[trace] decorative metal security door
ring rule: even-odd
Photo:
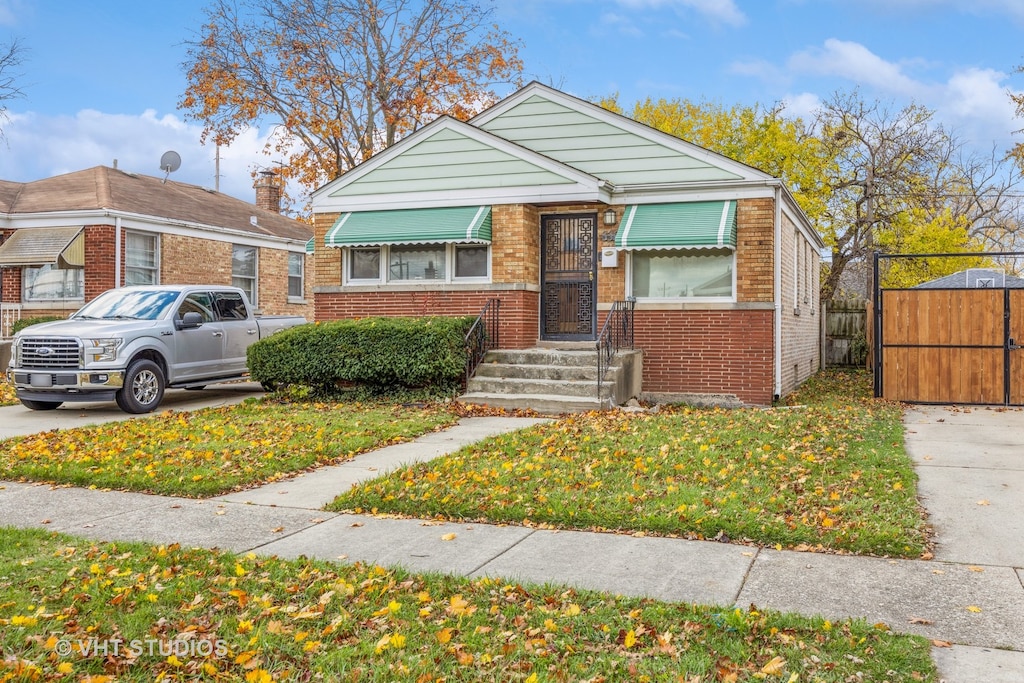
[[[541,277],[542,281],[541,336],[544,340],[585,341],[595,340],[596,333],[596,214],[543,215],[541,223],[542,257]]]

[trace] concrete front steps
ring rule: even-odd
[[[532,409],[544,415],[605,409],[620,404],[639,394],[642,371],[642,355],[640,351],[619,351],[614,358],[602,381],[601,396],[597,396],[597,352],[592,349],[567,349],[535,348],[524,350],[493,350],[488,353],[467,385],[467,392],[458,400],[467,403],[510,409]]]

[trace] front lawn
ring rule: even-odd
[[[756,610],[684,605],[559,588],[416,574],[368,565],[280,559],[132,543],[102,544],[39,530],[0,529],[0,652],[0,680],[130,681],[229,680],[261,682],[295,680],[362,681],[686,681],[935,681],[927,639],[893,634],[860,621],[832,622]]]
[[[293,403],[270,400],[249,400],[239,405],[188,412],[169,411],[147,418],[44,433],[0,441],[0,469],[1,477],[197,497],[204,497],[275,480],[314,467],[334,463],[364,452],[416,437],[424,433],[453,424],[458,417],[442,407],[405,407],[386,404],[335,403]]]
[[[570,416],[556,422],[490,439],[427,463],[418,464],[362,484],[332,502],[330,509],[455,520],[548,525],[554,527],[713,538],[782,547],[915,557],[926,550],[925,526],[915,497],[916,477],[903,445],[900,405],[870,399],[868,374],[831,372],[818,376],[791,400],[801,405],[762,409],[718,410],[681,407],[640,414],[613,411]]]

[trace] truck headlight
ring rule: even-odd
[[[120,338],[103,338],[97,339],[84,340],[87,355],[92,356],[92,360],[99,362],[104,361],[112,361],[116,359],[117,351],[123,340]]]

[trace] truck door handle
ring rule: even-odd
[[[215,337],[219,337],[223,336],[223,333],[220,331],[215,331],[211,334]]]
[[[252,335],[257,334],[257,330],[253,329],[247,329],[247,334]]]

